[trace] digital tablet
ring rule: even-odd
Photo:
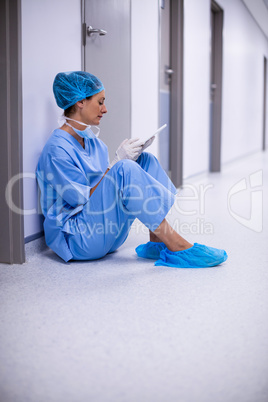
[[[149,136],[145,141],[144,143],[145,143],[150,140],[150,139],[158,134],[167,127],[167,124],[165,124],[159,128],[158,129],[154,134]]]

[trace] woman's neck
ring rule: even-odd
[[[75,138],[80,144],[83,148],[85,148],[84,141],[84,139],[77,134],[73,129],[65,124],[60,128],[63,130],[67,132]]]

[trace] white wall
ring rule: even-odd
[[[209,103],[210,67],[210,0],[186,0],[184,3],[184,126],[183,131],[184,135],[183,140],[183,176],[186,177],[208,170],[209,158]]]
[[[57,106],[53,97],[52,86],[55,75],[61,71],[81,70],[81,7],[80,0],[22,0],[22,70],[23,92],[23,163],[24,173],[34,174],[40,153],[46,141],[57,124],[57,120],[62,112]],[[24,179],[24,209],[29,210],[38,208],[37,191],[37,185],[34,178]],[[25,238],[42,230],[41,222],[36,214],[25,215]]]
[[[132,45],[131,52],[131,89],[132,93],[131,116],[131,129],[132,137],[139,137],[143,139],[154,133],[158,127],[159,119],[159,45],[159,15],[158,0],[133,0],[131,3],[131,41]],[[157,155],[158,145],[158,141],[156,138],[149,151]]]
[[[218,2],[224,10],[224,35],[223,40],[224,48],[223,71],[223,87],[222,154],[222,164],[254,152],[261,150],[262,146],[263,118],[263,63],[264,55],[268,56],[268,40],[260,29],[251,15],[241,0],[219,0]]]
[[[217,0],[218,4],[224,9],[223,52],[223,100],[222,119],[222,160],[223,164],[261,149],[262,144],[263,94],[263,59],[264,55],[268,56],[268,41],[241,0]],[[209,97],[210,75],[210,0],[186,0],[185,4],[184,17],[185,15],[184,95],[184,178],[208,170],[209,158]]]

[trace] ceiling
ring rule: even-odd
[[[268,40],[268,0],[242,0],[264,33]]]

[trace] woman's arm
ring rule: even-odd
[[[108,167],[101,179],[95,186],[90,189],[90,197],[92,195],[95,190],[102,180],[107,173],[110,169]]]

